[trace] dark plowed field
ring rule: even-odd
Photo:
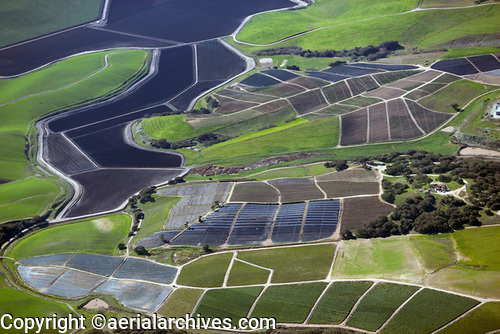
[[[316,89],[318,90],[309,91],[305,93],[295,96],[289,98],[289,101],[293,106],[299,115],[311,112],[328,106],[328,104],[321,93],[320,89]]]
[[[346,115],[341,116],[342,120],[341,122],[342,126],[342,130],[341,145],[349,145],[362,144],[367,142],[367,109],[365,108]]]
[[[328,100],[331,104],[347,99],[351,97],[351,94],[346,82],[340,82],[340,83],[321,88],[322,89],[326,96]]]
[[[417,137],[423,135],[419,130],[411,118],[401,98],[396,100],[392,100],[387,103],[387,108],[389,116],[389,123],[391,134],[391,139],[395,140],[400,139],[408,139]]]
[[[220,105],[216,110],[216,113],[227,114],[231,113],[256,106],[258,105],[254,103],[253,103],[236,100],[228,98],[221,96],[216,96],[217,100],[219,101]]]
[[[383,141],[389,139],[389,132],[386,108],[386,103],[382,103],[372,106],[368,108],[370,126],[368,142],[372,142]]]
[[[468,61],[464,58],[459,58],[461,59],[444,60],[436,63],[431,66],[431,68],[447,72],[458,75],[464,75],[478,73],[477,69]]]
[[[343,199],[343,210],[341,222],[341,226],[342,230],[346,229],[355,230],[363,226],[362,225],[379,216],[387,216],[393,211],[393,207],[390,205],[381,201],[376,195],[372,197],[364,197],[348,199]]]
[[[53,165],[58,167],[62,172],[68,175],[78,173],[94,170],[97,168],[89,159],[78,150],[65,138],[60,134],[52,134],[47,137],[48,151],[48,155],[45,159]]]
[[[500,69],[500,62],[492,55],[484,55],[482,56],[468,57],[468,60],[477,67],[480,71],[485,72]]]
[[[232,202],[258,202],[267,203],[278,202],[279,196],[278,192],[274,188],[267,184],[263,182],[246,182],[244,183],[238,183],[236,184],[230,200]]]

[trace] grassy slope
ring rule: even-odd
[[[423,264],[428,271],[432,271],[440,269],[455,263],[456,259],[455,252],[451,238],[451,235],[447,234],[441,234],[443,235],[431,236],[433,235],[425,236],[414,236],[409,239],[418,252],[422,260]]]
[[[105,216],[95,219],[89,219],[78,222],[51,227],[40,231],[38,233],[27,236],[14,245],[10,252],[10,256],[16,258],[23,258],[48,254],[65,253],[72,252],[111,255],[116,253],[118,243],[122,241],[126,236],[130,228],[131,220],[129,216],[121,214],[116,214]]]
[[[177,281],[179,284],[197,287],[219,287],[223,285],[224,277],[232,257],[232,253],[223,253],[219,254],[213,255],[200,258],[193,262],[183,267]]]
[[[240,318],[246,317],[253,303],[262,290],[262,287],[248,287],[244,288],[224,289],[209,290],[204,296],[196,312],[207,318],[211,317],[232,318],[235,325]]]
[[[396,238],[392,239],[378,239],[362,240],[351,242],[345,242],[339,251],[342,256],[338,257],[335,264],[333,275],[334,278],[382,278],[414,282],[421,282],[423,278],[423,272],[416,256],[410,245],[409,241],[405,238]]]
[[[316,28],[368,18],[406,11],[413,9],[418,3],[418,1],[412,0],[406,0],[402,1],[394,0],[390,1],[378,0],[367,2],[360,0],[347,1],[337,0],[317,0],[316,4],[305,9],[297,11],[284,11],[265,13],[258,15],[250,21],[240,33],[237,37],[243,41],[260,44],[273,42],[298,33]]]
[[[98,19],[102,0],[76,0],[71,1],[61,0],[46,0],[42,2],[35,2],[28,0],[20,0],[18,1],[2,1],[0,8],[0,15],[2,23],[2,28],[0,31],[0,47],[11,44],[76,25]]]
[[[3,221],[32,217],[41,213],[44,209],[51,198],[58,194],[60,190],[57,185],[48,181],[34,177],[19,180],[0,185],[0,216]]]
[[[277,127],[250,133],[231,140],[214,145],[203,150],[198,154],[189,153],[184,150],[181,152],[186,154],[188,159],[187,164],[200,163],[223,163],[236,165],[240,165],[253,162],[265,156],[272,155],[277,155],[286,153],[319,148],[330,148],[334,146],[338,143],[338,117],[332,117],[309,122],[300,118],[296,120]]]
[[[24,153],[25,147],[27,143],[25,138],[8,134],[0,134],[0,141],[3,145],[0,145],[0,179],[7,180],[15,180],[29,176],[31,173],[27,166],[27,159]]]
[[[148,202],[144,204],[140,204],[140,206],[143,210],[145,214],[145,218],[141,226],[141,228],[137,233],[135,237],[133,242],[138,242],[142,239],[158,231],[162,230],[171,209],[179,202],[180,198],[174,197],[155,195],[155,202]]]
[[[188,313],[192,313],[195,306],[202,294],[204,290],[198,289],[181,288],[174,291],[165,304],[158,312],[161,315],[165,317],[179,317],[184,316]]]
[[[238,258],[270,269],[274,269],[274,273],[272,279],[272,283],[279,283],[325,279],[330,268],[335,248],[335,246],[326,244],[328,245],[316,245],[300,247],[294,247],[242,252],[238,253]]]
[[[346,23],[312,32],[271,46],[275,47],[297,45],[307,49],[321,50],[326,49],[348,49],[358,46],[375,45],[388,40],[397,40],[407,47],[415,47],[424,48],[447,42],[454,39],[474,34],[492,33],[499,32],[500,28],[495,23],[500,12],[500,6],[491,5],[464,9],[436,10],[415,12],[385,17],[381,16],[392,11],[375,12],[367,19],[360,15],[353,17]],[[288,27],[294,25],[289,23],[282,23],[280,28],[273,29],[274,33],[260,34],[251,23],[241,31],[238,37],[245,41],[259,44],[272,42],[291,35]],[[269,47],[256,47],[240,46],[244,51],[248,52]],[[260,22],[263,28],[268,28],[268,20],[266,23]],[[301,11],[297,11],[295,15],[299,16]],[[265,40],[262,36],[266,36]]]

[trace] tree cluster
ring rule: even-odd
[[[1,224],[0,227],[0,246],[5,242],[9,241],[13,237],[19,234],[22,235],[22,231],[25,229],[35,226],[35,225],[40,228],[48,227],[47,218],[51,215],[52,211],[48,211],[48,212],[42,215],[37,215],[31,218],[13,222]]]
[[[383,181],[382,179],[382,187],[384,191],[384,192],[381,197],[385,201],[389,203],[394,203],[396,196],[402,194],[407,188],[408,190],[408,185],[406,184],[397,182],[393,183],[389,181],[384,179]]]
[[[344,170],[348,168],[347,161],[345,160],[334,160],[330,162],[327,162],[323,165],[327,168],[334,168],[338,171],[340,171]]]
[[[400,45],[398,41],[388,41],[380,43],[378,46],[369,45],[364,47],[356,47],[352,49],[335,50],[329,49],[322,51],[305,49],[295,46],[272,48],[264,50],[255,51],[253,54],[260,57],[265,56],[288,55],[295,55],[308,58],[315,57],[326,57],[330,58],[337,57],[349,57],[353,60],[367,60],[372,61],[386,57],[390,54],[394,53],[397,50],[404,49],[404,47]]]

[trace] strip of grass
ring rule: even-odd
[[[134,242],[138,242],[142,239],[150,235],[163,229],[167,218],[171,209],[178,203],[181,198],[177,197],[172,197],[166,196],[154,195],[155,202],[148,202],[144,204],[140,204],[141,209],[143,209],[145,216],[140,229],[134,238]]]
[[[240,318],[246,317],[251,307],[263,288],[261,287],[247,287],[243,288],[221,289],[210,290],[206,292],[196,312],[205,318],[233,318],[233,324],[237,324]]]
[[[385,333],[428,333],[436,330],[478,304],[477,300],[463,297],[456,295],[429,289],[424,289],[412,298],[394,317],[380,332]]]
[[[17,259],[49,254],[77,252],[75,253],[85,253],[107,255],[112,255],[116,254],[117,246],[126,236],[130,229],[131,219],[128,215],[120,214],[115,214],[99,217],[47,228],[24,238],[14,245],[10,252],[10,256]]]
[[[347,323],[348,326],[364,329],[370,331],[375,331],[382,326],[403,302],[419,289],[417,286],[405,285],[381,282],[376,285],[361,301],[354,312],[349,319]]]
[[[253,175],[250,177],[260,180],[267,180],[287,177],[291,178],[302,177],[311,177],[321,175],[332,171],[324,167],[324,163],[319,163],[302,166],[297,166],[278,169],[272,169],[259,174]]]
[[[457,334],[480,333],[487,333],[495,331],[500,328],[500,302],[489,302],[472,311],[464,317],[460,319],[456,322],[445,328],[438,333],[447,334]]]
[[[457,249],[461,256],[460,257],[459,263],[479,269],[490,271],[500,271],[500,243],[497,241],[500,240],[500,226],[494,226],[496,227],[481,228],[467,229],[453,233],[453,237],[457,243]]]
[[[0,275],[0,294],[3,298],[0,298],[0,312],[2,315],[7,314],[11,314],[15,320],[15,318],[19,318],[36,317],[40,318],[45,317],[51,317],[56,313],[58,318],[66,317],[72,312],[65,305],[35,297],[23,292],[12,289],[8,287],[2,275]],[[57,329],[44,331],[42,333],[59,333]],[[24,331],[7,331],[9,332],[24,333]],[[11,323],[9,319],[5,319],[6,324]],[[8,330],[2,329],[3,332]]]
[[[235,261],[231,269],[227,284],[229,286],[238,286],[245,285],[262,284],[266,283],[270,274],[270,271],[249,265],[245,263],[239,261]]]
[[[238,253],[238,258],[267,268],[273,269],[274,273],[272,279],[272,283],[280,283],[315,280],[321,280],[326,278],[332,262],[335,249],[335,245],[328,244],[318,245],[280,248],[264,250],[248,251]]]
[[[467,80],[460,80],[453,83],[434,94],[419,101],[420,104],[432,110],[443,112],[455,112],[454,108],[450,106],[455,103],[462,107],[471,100],[477,96],[493,89],[497,89],[498,87],[482,84]]]
[[[382,239],[360,240],[345,242],[339,252],[335,265],[333,275],[334,278],[383,278],[414,282],[421,282],[423,278],[423,273],[418,260],[414,252],[410,246],[408,239],[404,238],[399,238],[395,239]]]
[[[177,280],[178,284],[197,287],[218,287],[222,286],[226,272],[232,257],[232,253],[223,253],[214,255],[202,257],[193,262],[190,263],[182,268]]]
[[[496,47],[473,47],[469,48],[453,48],[440,57],[443,59],[448,59],[459,58],[477,55],[481,55],[494,53],[498,53],[500,52],[500,48]]]
[[[202,294],[204,290],[198,289],[181,288],[174,291],[162,308],[157,312],[161,315],[168,318],[171,317],[184,317],[187,313],[191,314],[194,308]]]
[[[338,324],[342,323],[358,300],[370,287],[374,283],[365,281],[357,281],[349,282],[334,282],[322,298],[318,304],[310,319],[309,323],[314,324]]]
[[[186,154],[187,164],[191,164],[195,163],[199,164],[214,163],[230,165],[236,165],[249,164],[265,156],[273,155],[312,149],[334,147],[338,142],[339,128],[338,126],[339,122],[338,117],[332,117],[309,122],[301,118],[283,125],[268,129],[247,134],[234,139],[223,142],[205,149],[199,153],[189,152],[189,150],[182,150],[181,152]]]
[[[253,317],[272,317],[276,318],[276,322],[283,323],[302,323],[306,318],[317,299],[326,287],[327,283],[312,283],[308,284],[287,285],[279,286],[271,286],[263,293],[251,315]]]
[[[443,234],[436,236],[429,235],[425,236],[413,236],[409,239],[420,255],[423,262],[423,264],[428,271],[434,271],[454,264],[456,260],[455,252],[452,240],[450,234]]]
[[[2,17],[2,28],[0,31],[0,46],[4,46],[12,44],[53,32],[73,26],[96,20],[99,15],[102,0],[78,0],[74,1],[56,0],[48,0],[41,2],[33,2],[29,0],[21,0],[17,1],[2,1],[0,8],[0,17]]]

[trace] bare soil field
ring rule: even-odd
[[[235,184],[234,190],[230,199],[231,202],[246,202],[269,203],[278,202],[279,196],[278,192],[274,188],[267,184],[263,182],[244,182]]]
[[[216,109],[216,113],[226,114],[233,113],[233,112],[257,106],[257,104],[249,102],[245,102],[236,100],[221,96],[216,96],[217,100],[219,100],[220,106]]]
[[[417,127],[411,118],[403,102],[400,98],[396,100],[392,100],[387,103],[387,108],[389,116],[389,122],[391,134],[391,139],[395,140],[400,139],[408,139],[417,137],[422,135],[422,134]]]
[[[329,82],[319,79],[315,78],[311,78],[300,76],[289,81],[290,83],[294,83],[308,89],[313,89],[325,86],[329,84]]]
[[[318,182],[318,186],[322,189],[327,193],[328,198],[335,198],[351,196],[371,194],[379,194],[379,182],[361,182],[339,181],[322,181]]]
[[[282,179],[272,180],[268,182],[279,189],[282,197],[282,202],[292,202],[308,200],[317,199],[323,199],[324,197],[323,193],[317,188],[313,180],[309,179],[296,178],[294,179]]]
[[[272,95],[278,97],[288,97],[305,91],[307,90],[296,85],[291,85],[286,83],[282,83],[269,87],[267,87],[260,89],[253,90],[253,92],[258,93],[260,93],[268,95]]]
[[[271,101],[275,99],[275,97],[271,96],[262,95],[260,94],[247,92],[239,90],[235,90],[226,88],[226,89],[217,92],[217,95],[229,97],[240,100],[248,101],[251,102],[262,103]]]
[[[321,93],[319,89],[311,91],[289,98],[290,103],[292,104],[295,109],[300,115],[314,111],[328,106],[328,104]]]
[[[340,181],[361,182],[377,182],[378,180],[377,173],[374,171],[368,171],[364,169],[360,168],[351,168],[338,172],[334,172],[326,174],[321,175],[316,178],[319,181]]]
[[[379,216],[386,216],[392,212],[394,208],[390,205],[381,201],[377,195],[372,197],[365,197],[345,199],[343,201],[343,206],[341,222],[341,229],[355,230],[363,226],[362,225]]]
[[[364,94],[365,96],[378,97],[376,98],[387,99],[391,99],[399,97],[407,93],[403,90],[394,88],[386,87],[381,87],[365,93]]]
[[[342,130],[341,145],[352,145],[366,143],[367,139],[367,109],[365,108],[346,115],[341,116],[342,120]]]
[[[368,141],[373,142],[381,141],[389,139],[388,116],[387,117],[386,103],[381,103],[373,106],[370,106],[368,110],[369,116],[369,123],[370,125]]]

